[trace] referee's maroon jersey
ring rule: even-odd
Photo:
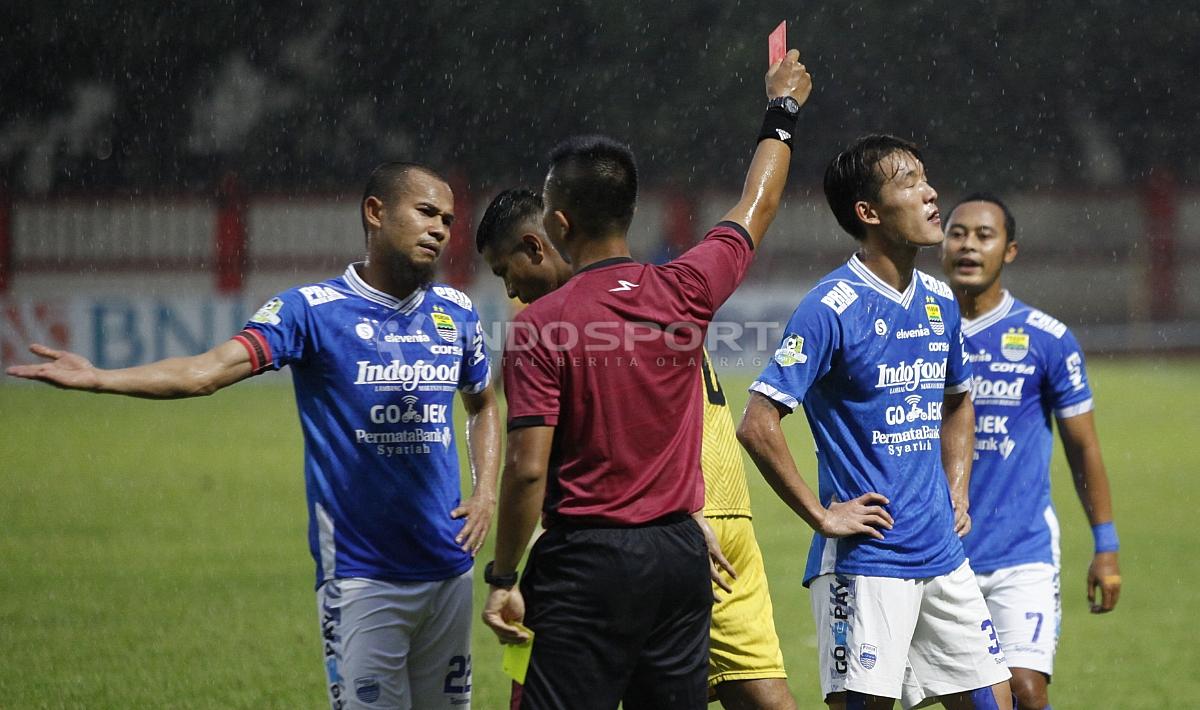
[[[752,259],[753,244],[741,224],[721,222],[699,244],[665,265],[644,265],[626,257],[603,260],[581,270],[557,290],[537,300],[517,316],[507,337],[503,365],[509,429],[543,425],[556,427],[544,510],[547,527],[561,519],[599,525],[639,525],[673,513],[691,513],[703,508],[704,492],[700,461],[702,431],[701,350],[710,320],[744,277]]]

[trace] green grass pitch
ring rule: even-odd
[[[59,392],[46,387],[0,385],[0,706],[18,708],[311,708],[326,707],[306,530],[299,431],[289,386],[243,385],[201,401],[153,402]],[[1055,708],[1180,708],[1200,696],[1195,634],[1200,578],[1195,525],[1200,448],[1185,402],[1200,391],[1200,363],[1194,360],[1096,361],[1091,366],[1101,440],[1113,483],[1125,585],[1118,611],[1102,618],[1088,614],[1083,586],[1092,543],[1060,453],[1055,458],[1055,495],[1064,529],[1063,630],[1052,693]],[[792,688],[802,708],[820,707],[807,593],[799,584],[808,532],[750,469],[757,535],[763,548]],[[500,647],[477,619],[473,659],[475,708],[505,708],[509,685],[500,672]],[[786,421],[794,452],[811,481],[812,444],[801,416]],[[739,412],[749,378],[726,374],[725,387]]]

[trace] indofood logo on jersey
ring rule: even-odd
[[[939,305],[934,300],[932,296],[926,296],[925,310],[930,327],[934,333],[940,336],[945,333],[945,325],[943,321]]]
[[[892,392],[898,392],[902,391],[911,392],[919,388],[940,388],[944,386],[946,370],[946,361],[933,362],[918,358],[911,365],[904,361],[895,366],[890,366],[883,364],[878,365],[878,379],[875,387],[881,389],[885,388]]]
[[[437,365],[420,360],[410,364],[402,363],[398,360],[393,360],[387,365],[377,364],[365,360],[356,362],[358,368],[355,385],[371,384],[381,384],[398,385],[402,391],[413,391],[426,385],[440,385],[457,386],[460,374],[460,361],[456,360],[453,364],[445,364]]]
[[[975,375],[972,380],[972,397],[976,404],[992,404],[1004,406],[1020,406],[1025,377],[1019,377],[1011,381],[1003,379],[987,379],[980,375]]]
[[[1023,359],[1027,354],[1029,350],[1030,336],[1021,329],[1010,328],[1006,333],[1002,334],[1001,339],[1001,353],[1009,362],[1017,362]]]
[[[458,336],[458,330],[452,318],[444,312],[440,310],[440,307],[435,306],[431,315],[437,333],[445,342],[452,343],[456,343]]]

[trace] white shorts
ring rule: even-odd
[[[906,579],[853,575],[821,575],[810,584],[812,607],[817,630],[820,680],[823,695],[848,691],[900,699],[907,708],[927,698],[987,687],[1010,678],[1003,652],[970,567],[965,563],[951,573],[932,578]]]
[[[329,697],[332,708],[384,708],[406,710],[413,708],[470,708],[471,675],[470,637],[472,618],[472,571],[460,576],[436,582],[390,582],[360,578],[337,579],[326,582],[316,592]]]
[[[989,573],[976,575],[1010,667],[1026,668],[1051,675],[1056,647],[1061,625],[1061,608],[1059,570],[1049,563],[1034,563],[1005,568]]]

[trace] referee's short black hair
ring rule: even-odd
[[[891,135],[868,135],[860,138],[836,156],[829,164],[824,175],[824,191],[829,205],[840,226],[856,239],[861,240],[866,236],[865,225],[858,219],[854,205],[860,201],[875,201],[879,199],[881,188],[892,176],[885,173],[884,160],[896,153],[906,153],[921,161],[922,157],[917,146],[913,143]]]
[[[527,188],[512,188],[503,191],[492,200],[481,219],[476,234],[476,249],[481,255],[488,245],[496,246],[511,236],[512,230],[530,218],[539,216],[543,209],[543,201],[541,195]]]
[[[375,197],[386,203],[389,199],[401,193],[406,188],[410,174],[415,171],[423,172],[446,183],[445,178],[432,168],[424,164],[410,161],[391,161],[380,164],[374,168],[368,177],[360,204],[360,214],[365,235],[367,231],[367,226],[364,208],[366,200],[371,197]]]
[[[552,193],[556,204],[569,213],[574,224],[584,235],[594,236],[615,230],[626,231],[631,224],[637,200],[638,176],[634,155],[628,145],[604,136],[593,135],[572,137],[562,142],[550,153],[550,178],[546,184],[548,194]]]
[[[993,193],[985,191],[978,191],[969,194],[959,200],[947,214],[952,214],[954,210],[965,203],[979,201],[993,204],[1001,210],[1004,216],[1006,244],[1016,240],[1017,228],[1015,218],[1007,205],[1003,200]]]

